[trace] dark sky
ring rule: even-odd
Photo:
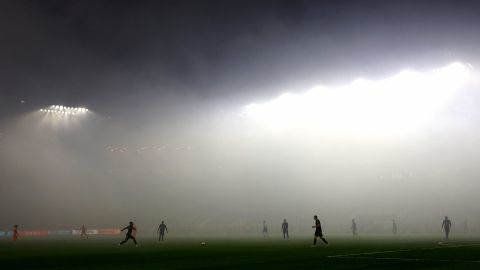
[[[391,74],[405,67],[417,68],[434,67],[456,60],[478,63],[478,45],[480,41],[480,3],[475,1],[237,1],[9,1],[0,1],[0,102],[2,119],[50,104],[83,105],[103,114],[110,115],[123,112],[127,115],[142,117],[150,107],[182,108],[182,103],[206,106],[225,103],[239,105],[274,97],[286,89],[293,91],[303,91],[316,84],[347,83],[359,76],[374,78]]]

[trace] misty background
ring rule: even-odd
[[[311,233],[312,215],[318,214],[326,234],[349,233],[351,219],[356,218],[360,234],[390,234],[392,218],[396,219],[400,233],[440,233],[442,219],[446,214],[453,220],[453,233],[463,233],[463,221],[468,220],[469,233],[480,233],[480,211],[478,207],[480,141],[478,137],[480,99],[477,81],[458,91],[428,127],[395,136],[365,137],[307,134],[295,131],[275,133],[255,125],[241,115],[245,105],[270,100],[287,91],[301,93],[315,85],[346,85],[356,78],[383,79],[407,68],[421,71],[440,67],[454,61],[468,62],[477,68],[480,10],[474,1],[223,1],[1,1],[0,6],[0,188],[0,230],[6,230],[16,223],[23,229],[54,229],[120,227],[133,220],[140,229],[139,234],[153,234],[161,220],[165,220],[172,235],[205,234],[229,235],[261,233],[261,222],[266,219],[271,235],[279,234],[283,218],[289,220],[291,235]],[[53,104],[88,107],[91,111],[86,117],[72,121],[55,120],[40,113],[39,109]]]

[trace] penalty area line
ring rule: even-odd
[[[425,258],[427,259],[415,258],[406,258],[384,257],[377,257],[363,256],[366,255],[382,254],[391,253],[397,253],[413,251],[428,250],[442,249],[451,248],[455,248],[473,246],[479,246],[480,244],[462,244],[460,245],[449,246],[435,247],[425,248],[411,249],[393,250],[383,251],[369,252],[349,254],[345,254],[326,256],[329,258],[352,259],[362,259],[385,260],[391,260],[414,261],[420,261],[443,262],[452,262],[475,263],[480,263],[480,260],[458,260],[436,259],[431,259]]]
[[[359,259],[380,260],[388,260],[409,261],[415,261],[436,262],[442,262],[463,263],[480,263],[480,261],[476,260],[458,260],[436,259],[432,259],[424,258],[426,259],[418,258],[405,258],[385,257],[375,257],[355,256],[341,256],[343,257],[328,256],[332,258],[345,259]]]

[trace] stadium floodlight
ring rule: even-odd
[[[85,114],[88,112],[88,109],[81,107],[68,107],[61,105],[52,105],[45,108],[41,108],[39,112],[44,112],[49,114],[61,116],[67,116]]]
[[[377,81],[362,79],[358,79],[347,85],[338,87],[317,86],[302,94],[286,93],[271,101],[264,103],[253,103],[246,106],[242,115],[250,119],[265,129],[276,130],[294,129],[301,130],[337,131],[350,134],[368,134],[390,133],[394,131],[405,131],[414,130],[431,122],[434,117],[455,93],[459,89],[472,77],[472,68],[469,64],[453,63],[447,66],[427,72],[420,72],[407,70],[385,79]]]

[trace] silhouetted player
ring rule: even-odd
[[[82,240],[85,236],[86,239],[88,239],[87,230],[85,226],[83,225],[82,224],[81,231],[81,238]]]
[[[13,233],[12,237],[13,241],[16,241],[18,238],[19,233],[18,232],[18,226],[16,223],[13,227]]]
[[[268,230],[265,219],[263,222],[263,229],[262,231],[263,237],[268,237]]]
[[[352,223],[351,227],[353,235],[354,236],[358,235],[357,234],[357,225],[355,219],[352,219]]]
[[[442,228],[445,230],[446,240],[450,239],[449,238],[449,234],[451,226],[451,222],[446,215],[445,218],[442,223]]]
[[[393,225],[392,230],[393,234],[396,235],[397,233],[397,225],[395,219],[392,219],[393,224],[392,227]]]
[[[168,232],[167,226],[164,223],[164,221],[162,221],[157,230],[157,231],[159,234],[159,241],[164,241],[164,236],[166,230],[167,234]]]
[[[134,233],[136,230],[136,229],[133,222],[131,221],[130,221],[128,226],[127,226],[120,231],[128,230],[127,231],[126,236],[124,240],[123,241],[119,243],[119,245],[123,245],[125,243],[130,239],[132,239],[135,245],[138,246],[136,239],[134,235]]]
[[[285,218],[282,224],[282,228],[283,238],[286,239],[286,238],[288,239],[289,238],[288,231],[288,222],[286,220]]]
[[[313,247],[315,247],[317,242],[317,238],[320,238],[324,243],[328,245],[328,242],[323,236],[320,220],[318,219],[317,215],[314,215],[315,225],[311,227],[314,228],[315,228],[315,232],[314,237]]]

